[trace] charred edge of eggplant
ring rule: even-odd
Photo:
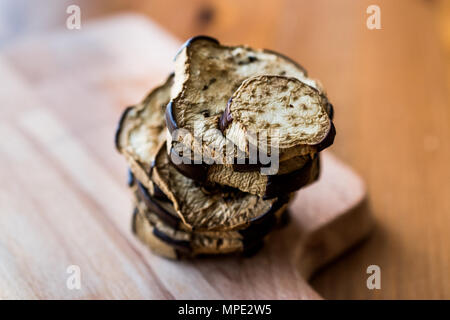
[[[334,124],[331,120],[330,122],[331,124],[330,129],[324,139],[319,143],[314,146],[317,148],[317,152],[319,152],[327,148],[333,144],[335,139],[336,131]]]
[[[275,202],[267,212],[262,215],[251,220],[249,226],[245,229],[239,231],[243,238],[244,248],[247,243],[254,242],[255,240],[262,239],[276,226],[277,222],[275,214],[281,207],[289,201],[289,196],[282,196]]]
[[[263,215],[251,221],[250,226],[243,230],[239,231],[243,237],[243,244],[250,243],[263,239],[263,237],[269,233],[276,224],[275,213],[282,205],[288,201],[287,199],[281,199],[276,203]],[[163,208],[158,205],[158,203],[153,200],[151,195],[149,195],[148,191],[143,185],[138,182],[138,189],[143,200],[151,212],[155,214],[171,227],[174,229],[179,231],[180,220],[174,217]],[[133,228],[135,228],[135,216],[133,216]],[[138,212],[136,207],[134,215]]]
[[[253,222],[245,229],[239,231],[243,238],[244,247],[246,242],[251,242],[257,239],[261,239],[269,233],[274,228],[276,224],[276,220],[275,213],[277,209],[272,209],[265,214],[263,219]]]
[[[185,176],[189,178],[200,182],[204,182],[207,178],[208,171],[210,164],[203,162],[201,164],[189,163],[182,163],[178,165],[173,162],[171,157],[172,155],[184,159],[183,157],[177,154],[173,147],[171,149],[171,155],[169,155],[170,160],[173,166],[181,173]],[[262,164],[259,160],[259,156],[257,156],[257,164],[250,163],[250,158],[245,158],[243,163],[239,163],[237,158],[234,159],[234,163],[232,165],[233,171],[238,172],[251,172],[258,171],[264,167],[270,167],[272,164]],[[185,158],[188,160],[184,162],[192,162],[193,160],[189,158]]]
[[[320,155],[318,155],[317,158],[315,165],[316,165],[316,169],[315,174],[312,178],[310,182],[312,182],[311,183],[316,181],[319,180],[319,179],[321,175],[321,162]]]
[[[251,242],[245,243],[244,242],[242,255],[245,257],[249,258],[257,254],[264,246],[264,240],[262,239],[258,239],[258,240]]]
[[[256,164],[250,164],[246,162],[248,162],[247,159],[245,164],[238,164],[234,163],[233,166],[233,171],[238,172],[248,172],[259,171],[263,166],[263,165],[258,163]]]
[[[132,217],[131,228],[133,233],[136,234],[137,234],[136,220],[137,218],[138,213],[138,209],[136,206],[133,210]]]
[[[207,178],[208,169],[210,165],[206,163],[196,164],[190,163],[177,165],[170,160],[173,166],[181,173],[185,176],[189,178],[200,182],[204,182]],[[233,171],[242,173],[247,172],[252,172],[259,171],[263,168],[270,168],[271,164],[264,164],[260,162],[258,156],[257,163],[250,163],[250,158],[245,158],[243,163],[237,163],[238,159],[235,157],[234,162],[232,165]],[[175,150],[172,150],[171,153],[176,152]]]
[[[171,134],[174,130],[178,129],[178,126],[175,119],[173,112],[173,102],[171,101],[166,105],[165,116],[166,124],[169,131]]]
[[[333,120],[334,118],[334,108],[333,103],[332,105],[329,101],[326,106],[326,111],[330,120]]]
[[[315,180],[317,178],[311,179],[311,175],[312,171],[320,164],[319,156],[318,155],[313,159],[309,160],[303,167],[297,170],[290,173],[279,175],[274,175],[268,176],[268,180],[265,192],[263,199],[268,199],[276,197],[280,195],[289,193],[297,190]]]
[[[204,163],[200,164],[186,163],[182,162],[179,164],[175,164],[172,160],[172,155],[177,156],[176,152],[172,147],[171,149],[171,153],[169,156],[169,160],[172,165],[182,174],[187,177],[196,181],[202,182],[206,181],[209,167],[209,165]],[[187,160],[191,161],[191,159]]]
[[[131,187],[134,185],[135,181],[135,177],[132,171],[130,170],[132,169],[128,169],[127,184],[130,188]]]
[[[204,35],[199,35],[190,38],[180,47],[175,55],[174,60],[175,60],[182,51],[183,49],[188,47],[194,43],[196,41],[201,40],[205,40],[210,41],[218,45],[221,43],[216,39],[212,37]]]
[[[266,213],[255,218],[251,219],[250,223],[253,224],[259,224],[264,223],[265,219],[270,219],[270,215],[274,215],[276,211],[280,209],[284,204],[288,203],[289,199],[289,194],[284,194],[286,195],[281,195],[277,200]]]
[[[167,196],[154,182],[153,185],[153,195],[151,195],[152,197],[156,199],[164,202],[168,202],[171,203],[170,199]]]
[[[263,49],[263,52],[276,55],[284,59],[285,59],[293,64],[303,72],[306,78],[308,75],[308,73],[306,69],[301,65],[297,62],[291,58],[281,53],[274,51],[270,49]]]
[[[138,181],[138,188],[139,194],[146,205],[152,213],[154,213],[163,221],[168,225],[175,229],[178,228],[181,221],[178,217],[176,217],[169,212],[155,201],[149,193],[147,189]]]
[[[156,199],[165,202],[169,202],[171,203],[170,199],[167,196],[159,187],[156,183],[153,183],[153,193],[151,196]],[[153,170],[156,165],[156,160],[152,160],[151,165],[150,163],[149,175],[151,178]]]
[[[249,158],[245,158],[243,163],[237,163],[238,159],[236,157],[235,159],[235,163],[233,163],[233,170],[237,172],[249,172],[258,171],[262,168],[270,168],[271,164],[270,161],[267,165],[267,163],[262,163],[258,152],[256,156],[256,163],[250,163],[250,159]]]
[[[233,119],[231,113],[230,109],[230,105],[232,102],[232,98],[230,98],[227,103],[227,105],[219,120],[219,128],[222,133],[224,133],[224,132],[231,123]]]
[[[120,148],[119,144],[120,134],[122,129],[123,123],[128,113],[132,108],[133,110],[133,106],[129,106],[123,111],[120,117],[116,130],[114,140],[115,146],[117,151],[120,152]]]
[[[191,248],[190,243],[189,241],[181,240],[177,240],[172,238],[161,231],[155,227],[153,229],[153,233],[155,237],[166,243],[175,249],[180,251],[180,252],[188,254],[192,252]],[[178,258],[178,253],[177,256]]]

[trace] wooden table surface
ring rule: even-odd
[[[307,68],[312,76],[320,79],[327,89],[336,109],[336,124],[338,135],[332,150],[360,173],[367,183],[372,214],[376,217],[377,228],[370,240],[316,276],[311,284],[324,298],[450,298],[450,172],[448,165],[450,158],[450,129],[448,125],[450,118],[449,74],[450,70],[450,5],[448,1],[401,0],[391,1],[324,1],[236,1],[209,1],[177,2],[169,0],[164,2],[116,1],[100,1],[93,5],[86,1],[72,1],[80,4],[86,18],[124,10],[137,10],[151,17],[181,39],[200,33],[212,35],[229,44],[246,43],[253,46],[273,48],[295,58]],[[14,45],[14,36],[45,29],[46,24],[62,28],[66,16],[64,4],[60,4],[62,12],[44,22],[32,9],[23,9],[29,14],[21,26],[6,21],[6,43],[2,50]],[[365,269],[372,264],[380,265],[382,274],[382,290],[367,290]],[[381,7],[382,30],[367,30],[366,25],[366,7],[375,3]],[[133,102],[137,94],[152,84],[143,81],[128,87],[129,93],[120,97],[125,105]],[[9,63],[15,58],[3,52],[2,69],[14,69],[11,74],[20,74],[20,68]],[[38,84],[45,93],[45,80],[32,72],[27,74],[29,85]],[[39,154],[39,145],[26,145],[28,153],[35,153],[37,163],[48,163],[48,159]],[[59,195],[67,199],[67,206],[77,206],[73,197],[65,195],[62,183]],[[122,170],[109,159],[101,159],[108,170]],[[93,175],[99,179],[99,187],[113,188],[99,178],[98,173],[86,172],[85,179]],[[33,103],[33,97],[20,96],[22,91],[18,89],[17,96],[25,103]],[[97,86],[95,72],[91,72],[87,86]],[[52,102],[75,108],[68,98]],[[135,76],[139,71],[139,66],[131,64],[128,71]],[[118,86],[132,76],[124,74],[122,79],[111,82]],[[102,119],[92,119],[92,123],[83,124],[90,130]],[[40,61],[28,60],[27,70],[33,70],[32,66]],[[91,141],[91,148],[110,148]],[[100,127],[95,129],[102,135],[110,134]],[[69,76],[60,86],[71,85]],[[11,186],[17,188],[21,185],[11,180]],[[7,127],[2,129],[5,137],[9,136]],[[37,165],[23,170],[39,170]],[[96,210],[93,202],[87,210]],[[80,208],[80,215],[86,214],[85,208]],[[23,173],[21,178],[26,182],[27,174]],[[80,190],[79,197],[85,197],[84,191]],[[162,75],[166,70],[154,70]],[[125,239],[119,241],[119,245],[125,245]],[[44,171],[40,179],[47,179]],[[122,190],[110,190],[113,194]],[[92,250],[86,242],[86,250]]]

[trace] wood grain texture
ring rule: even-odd
[[[131,298],[136,299],[217,299],[221,298],[250,299],[315,299],[322,298],[306,283],[311,274],[368,235],[372,225],[365,203],[365,187],[361,179],[328,152],[323,155],[323,171],[320,181],[302,191],[291,206],[292,220],[288,226],[275,232],[265,248],[258,254],[250,258],[225,257],[176,262],[155,256],[136,240],[130,230],[132,203],[130,193],[125,184],[126,164],[113,148],[113,134],[120,112],[126,104],[139,101],[149,88],[166,77],[172,63],[170,58],[180,44],[157,26],[138,16],[124,16],[90,24],[80,33],[63,31],[25,40],[4,49],[0,57],[0,76],[8,81],[0,90],[0,104],[9,106],[0,122],[1,179],[6,182],[0,188],[0,262],[0,298],[89,299]],[[66,268],[77,264],[81,270],[82,290],[68,290],[66,286]]]

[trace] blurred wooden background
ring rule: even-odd
[[[371,210],[377,221],[377,229],[369,240],[325,270],[317,274],[312,283],[315,289],[326,298],[450,299],[450,143],[450,0],[360,0],[315,0],[250,1],[246,0],[141,1],[112,0],[44,1],[2,0],[0,4],[0,50],[20,38],[64,27],[67,4],[78,4],[82,11],[82,22],[118,12],[140,12],[149,17],[182,40],[200,33],[217,37],[222,43],[235,44],[245,43],[252,46],[271,48],[293,57],[308,69],[310,75],[321,80],[335,106],[338,135],[332,150],[361,174],[368,184]],[[380,265],[382,273],[382,290],[368,290],[366,286],[366,267],[372,264]],[[366,25],[366,9],[372,3],[381,7],[381,30],[367,30]]]

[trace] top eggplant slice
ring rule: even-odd
[[[295,78],[280,76],[264,76],[247,78],[230,99],[219,123],[222,132],[240,149],[248,153],[249,142],[246,136],[250,133],[255,133],[265,129],[267,141],[259,141],[270,154],[270,147],[276,139],[279,153],[296,155],[309,154],[317,151],[317,147],[326,141],[333,142],[334,132],[325,107],[328,103],[318,91]]]
[[[175,78],[171,93],[171,101],[166,112],[166,120],[170,131],[181,128],[186,130],[195,137],[202,137],[202,143],[193,145],[194,153],[205,154],[205,152],[217,161],[230,163],[230,159],[225,155],[226,138],[219,129],[219,122],[226,109],[227,103],[234,93],[247,78],[263,75],[277,75],[283,77],[292,77],[297,79],[316,90],[321,96],[321,107],[326,113],[331,113],[332,107],[328,102],[322,89],[314,80],[308,78],[304,69],[293,61],[279,54],[266,50],[256,50],[243,46],[232,47],[220,45],[217,40],[203,37],[191,39],[180,51],[175,58]],[[318,149],[305,144],[304,148],[298,148],[293,152],[280,152],[280,162],[299,155],[314,154]],[[330,131],[331,122],[327,121],[328,128],[319,128],[320,133]],[[174,139],[173,144],[182,142],[178,139]]]

